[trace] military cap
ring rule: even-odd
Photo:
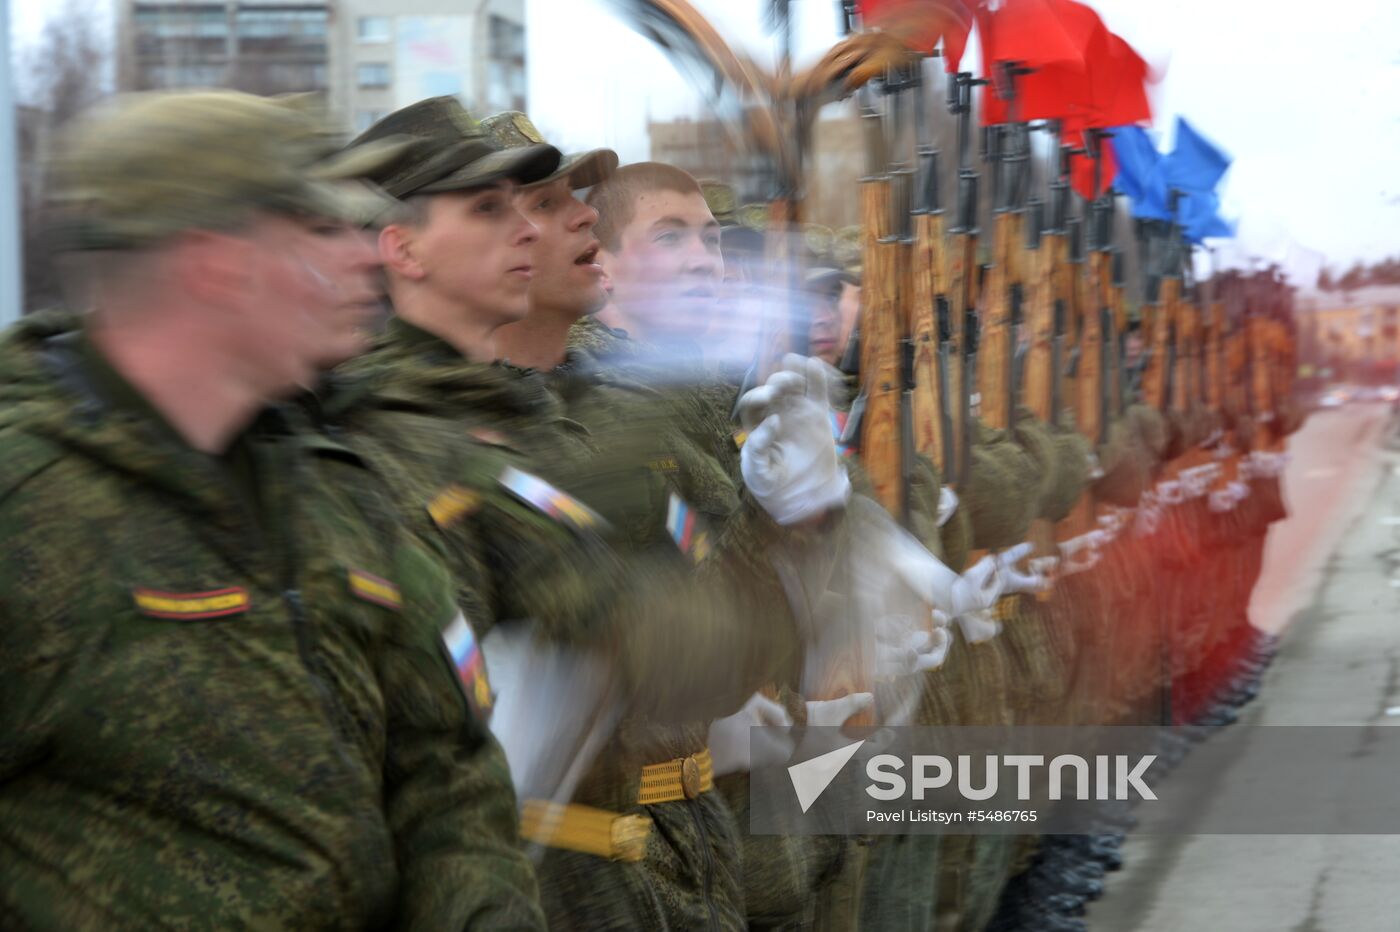
[[[328,122],[305,98],[268,98],[232,91],[164,91],[119,95],[81,116],[61,137],[55,162],[53,203],[59,241],[65,249],[139,249],[186,229],[230,229],[245,221],[253,210],[315,215],[357,221],[391,201],[361,185],[346,182],[366,176],[402,155],[404,141],[385,139],[371,146],[339,152]]]
[[[619,160],[615,150],[600,148],[582,152],[563,155],[556,170],[547,177],[540,179],[537,183],[551,182],[567,176],[571,188],[577,189],[590,187],[609,177],[617,168]],[[526,115],[518,111],[504,111],[485,118],[481,123],[482,127],[502,149],[516,150],[545,144],[542,136]]]
[[[744,205],[737,210],[736,215],[739,223],[756,230],[765,230],[768,225],[770,209],[768,203],[752,202]]]
[[[735,224],[734,215],[737,205],[737,197],[731,185],[712,179],[701,179],[699,183],[704,198],[713,216],[723,225]]]
[[[421,100],[388,115],[352,141],[350,148],[384,139],[408,135],[418,144],[396,163],[370,177],[386,191],[397,198],[470,189],[509,179],[523,185],[545,180],[556,171],[561,155],[554,147],[538,143],[510,149],[502,147],[452,95]]]
[[[810,256],[820,260],[830,260],[832,255],[835,236],[832,230],[828,227],[817,224],[810,223],[803,225],[803,246]]]
[[[804,275],[803,286],[806,291],[816,294],[832,294],[839,293],[839,284],[844,283],[855,283],[853,277],[848,273],[840,269],[823,267],[809,269]]]
[[[858,226],[848,226],[837,231],[833,238],[831,249],[835,263],[854,277],[858,277],[863,258],[863,230]]]

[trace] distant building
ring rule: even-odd
[[[1338,370],[1338,374],[1357,381],[1379,378],[1392,379],[1400,366],[1400,286],[1370,286],[1349,291],[1320,292],[1300,297],[1297,307],[1300,323],[1305,321],[1311,330],[1312,349],[1318,356],[1317,363]]]
[[[330,51],[328,46],[332,9],[330,0],[124,0],[119,7],[118,46],[118,83],[122,91],[190,87],[226,87],[264,94],[324,91],[328,85]]]
[[[349,130],[360,131],[387,113],[426,97],[453,93],[479,115],[506,109],[527,110],[524,0],[120,0],[118,23],[118,79],[121,90],[190,87],[228,87],[257,93],[322,92],[330,108]]]
[[[390,112],[426,97],[455,94],[479,117],[500,110],[527,110],[524,0],[338,0],[332,33],[332,64],[329,96],[331,109],[353,130],[359,132]]]

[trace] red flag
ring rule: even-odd
[[[1109,127],[1151,119],[1143,86],[1147,66],[1125,41],[1111,33],[1094,10],[1074,0],[1009,0],[998,12],[978,15],[987,72],[994,82],[1005,80],[998,62],[1017,61],[1035,70],[1016,80],[1011,108],[995,91],[984,94],[983,124],[1015,120],[1058,119],[1081,126]],[[1023,40],[1030,36],[1049,36],[1038,47]],[[1021,37],[1018,42],[1006,42],[1007,35]],[[1075,50],[1076,56],[1066,54],[1065,47]]]
[[[931,53],[941,38],[947,46],[954,47],[960,61],[972,24],[972,12],[967,0],[858,0],[857,8],[864,30],[876,29],[899,36],[912,50],[924,53]]]

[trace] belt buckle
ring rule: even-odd
[[[694,756],[687,756],[681,763],[681,778],[682,790],[686,799],[696,799],[701,793],[702,784],[700,767]]]

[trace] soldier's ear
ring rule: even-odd
[[[426,270],[416,255],[414,247],[415,240],[414,227],[391,224],[381,229],[378,240],[378,246],[381,262],[389,272],[407,279],[420,280],[426,276]]]

